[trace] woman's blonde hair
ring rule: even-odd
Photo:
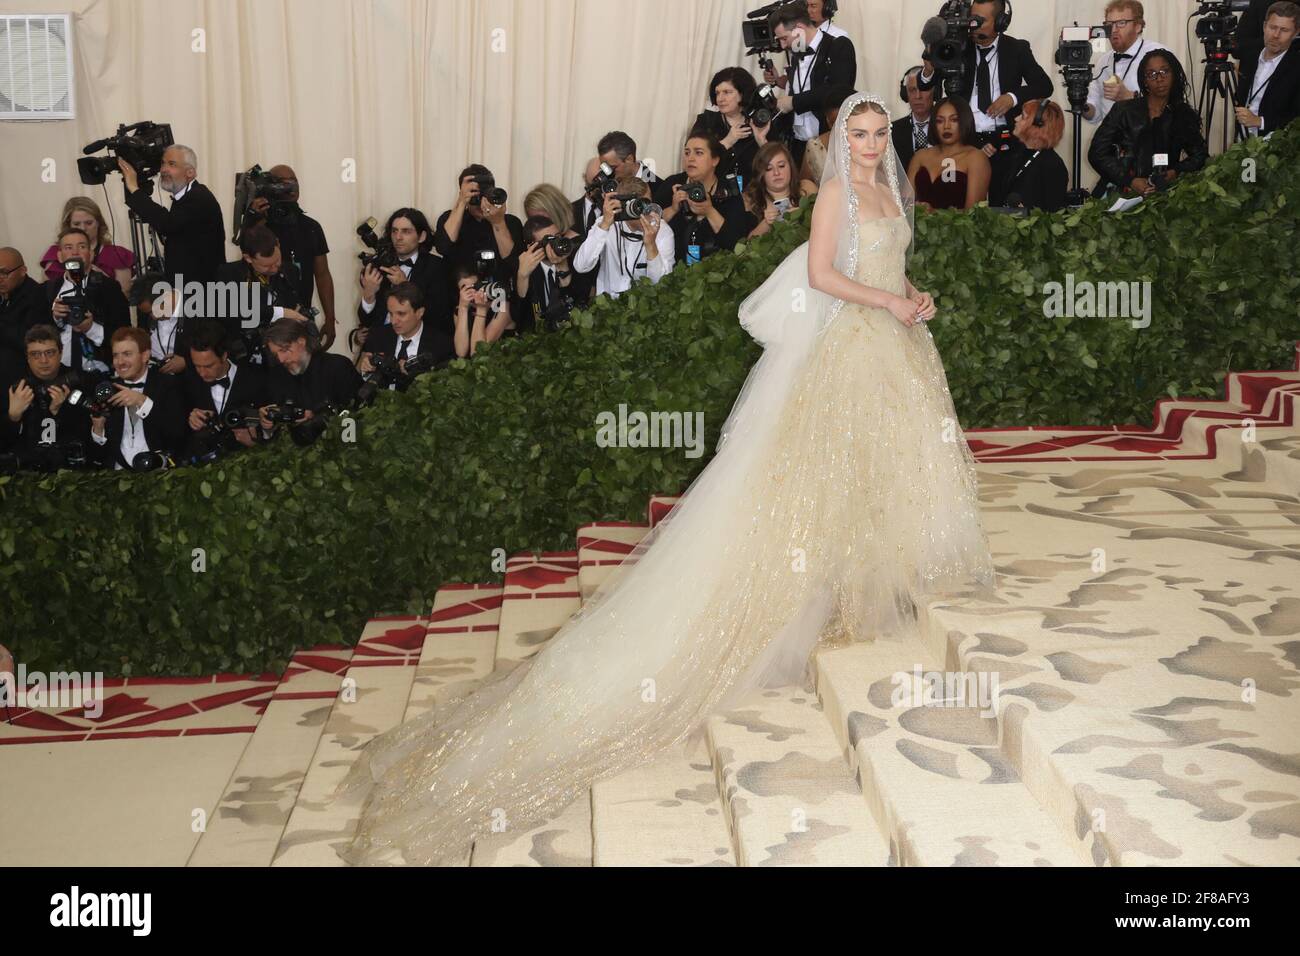
[[[569,201],[557,186],[547,183],[542,183],[532,189],[525,197],[523,207],[526,213],[531,209],[541,209],[551,219],[562,234],[572,229],[574,225],[572,207]]]
[[[76,212],[86,212],[93,216],[98,224],[97,236],[91,236],[92,244],[96,250],[111,243],[111,236],[104,216],[95,201],[88,197],[78,196],[68,200],[63,209],[59,230],[61,232],[71,228],[71,217]]]

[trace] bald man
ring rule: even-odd
[[[329,249],[323,229],[318,221],[306,215],[300,205],[300,187],[298,177],[291,167],[281,164],[268,169],[269,177],[293,187],[287,196],[274,202],[263,197],[253,200],[245,217],[244,228],[263,221],[279,239],[283,261],[283,272],[296,287],[302,304],[312,305],[314,291],[319,290],[323,323],[321,329],[322,348],[329,349],[335,339],[336,327],[334,285],[328,262]]]
[[[582,197],[572,202],[574,222],[574,228],[580,238],[584,238],[594,222],[599,216],[603,204],[593,203],[590,193],[585,193]],[[600,156],[594,156],[588,162],[584,171],[583,183],[588,190],[599,172],[601,161]]]
[[[124,160],[119,159],[119,166],[127,188],[126,203],[135,214],[159,233],[165,245],[164,273],[169,280],[208,282],[215,279],[218,269],[225,263],[225,243],[224,224],[220,205],[209,189],[197,181],[197,157],[188,146],[174,145],[164,152],[158,183],[173,201],[169,210],[152,199],[153,184],[146,180],[143,189],[136,170]]]
[[[19,250],[4,246],[0,251],[0,350],[7,352],[9,361],[23,362],[25,356],[24,335],[29,328],[47,318],[47,306],[41,285],[28,275],[24,259]]]

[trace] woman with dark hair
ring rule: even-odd
[[[747,178],[759,148],[767,143],[770,126],[756,127],[751,125],[744,111],[753,102],[757,89],[755,80],[750,73],[738,66],[721,69],[710,81],[709,98],[715,109],[700,112],[692,125],[692,130],[700,130],[717,139],[727,154],[723,169],[723,174],[733,172],[742,178]]]
[[[929,133],[931,146],[916,153],[908,167],[907,175],[914,188],[917,204],[930,209],[968,209],[987,199],[992,172],[989,160],[977,143],[975,120],[969,103],[962,98],[948,97],[935,102]]]
[[[752,238],[770,232],[775,222],[784,217],[786,212],[798,206],[802,197],[816,192],[818,187],[811,181],[801,180],[795,175],[793,157],[788,147],[783,142],[771,142],[759,150],[752,169],[752,178],[745,190],[745,203],[752,227],[748,234]]]
[[[1146,54],[1138,66],[1139,95],[1130,100],[1117,103],[1096,133],[1089,151],[1089,162],[1100,175],[1102,185],[1108,184],[1145,197],[1166,188],[1181,175],[1203,168],[1208,158],[1208,148],[1197,111],[1187,102],[1188,83],[1184,69],[1174,54],[1160,48]]]
[[[1063,136],[1065,122],[1063,108],[1049,100],[1030,100],[1016,119],[1013,129],[1015,139],[1001,166],[1002,171],[990,188],[990,206],[1058,211],[1066,206],[1069,181],[1069,173],[1064,162],[1055,150]]]
[[[671,224],[676,246],[676,261],[692,264],[719,251],[732,249],[748,230],[749,221],[742,196],[735,179],[726,175],[721,167],[727,155],[719,140],[695,129],[688,137],[683,148],[683,171],[660,182],[655,191],[655,202],[663,208],[663,221]],[[693,185],[703,187],[696,202],[688,188]]]

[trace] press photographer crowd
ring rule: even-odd
[[[854,92],[858,64],[854,42],[835,24],[832,0],[810,0],[756,9],[742,24],[744,40],[759,69],[724,67],[708,83],[709,108],[696,117],[682,145],[681,171],[660,180],[639,157],[635,138],[619,130],[601,137],[583,173],[584,193],[572,201],[556,186],[542,182],[518,201],[501,189],[489,167],[473,164],[459,173],[453,204],[432,223],[421,209],[401,208],[358,227],[360,301],[348,343],[355,360],[331,351],[339,327],[325,231],[304,211],[298,178],[289,166],[254,167],[237,177],[231,220],[240,258],[225,262],[227,220],[217,196],[199,180],[200,158],[163,124],[140,122],[87,147],[78,164],[83,184],[104,185],[120,175],[129,212],[130,248],[115,245],[100,205],[86,196],[69,199],[40,263],[27,263],[14,247],[0,249],[0,474],[88,467],[149,470],[208,462],[287,434],[300,445],[319,438],[331,416],[347,413],[500,339],[555,332],[595,296],[618,296],[639,281],[653,282],[773,228],[819,184],[839,105]],[[893,142],[920,204],[930,209],[1058,210],[1093,197],[1134,200],[1175,188],[1206,163],[1216,118],[1224,141],[1271,134],[1300,115],[1300,5],[1290,0],[1208,0],[1192,13],[1205,64],[1199,96],[1174,50],[1147,34],[1142,2],[1106,2],[1096,25],[1064,27],[1055,57],[1066,102],[1053,101],[1056,84],[1027,42],[1010,35],[1015,10],[1009,0],[948,0],[923,29],[921,62],[900,77],[899,96],[908,109],[893,125]],[[1100,181],[1090,193],[1082,190],[1081,124],[1097,126],[1086,158]],[[1068,114],[1075,128],[1073,157],[1058,154]],[[1097,57],[1095,40],[1109,40],[1109,51]],[[154,178],[169,203],[155,201]]]

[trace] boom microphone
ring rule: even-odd
[[[940,42],[947,34],[947,23],[942,17],[934,16],[927,20],[922,29],[921,35],[922,43],[928,47]]]

